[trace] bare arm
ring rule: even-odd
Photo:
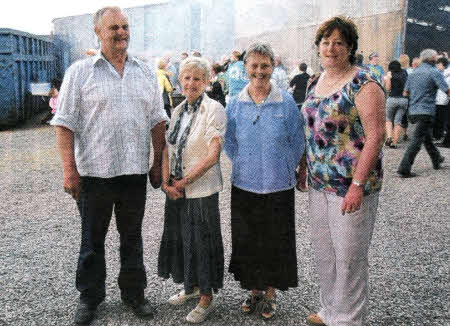
[[[162,154],[163,150],[166,144],[165,137],[165,121],[163,121],[154,126],[151,131],[152,137],[152,142],[154,153],[154,157],[152,166],[149,173],[149,177],[152,187],[156,189],[160,187],[161,183],[161,176]]]
[[[389,71],[384,78],[385,86],[386,91],[390,91],[391,89],[391,83],[392,73]]]
[[[174,180],[174,184],[179,191],[183,191],[186,185],[191,183],[198,179],[206,173],[213,165],[217,163],[219,159],[222,146],[218,137],[212,138],[212,140],[208,148],[208,153],[206,157],[201,161],[195,165],[193,169],[186,174],[183,179],[179,180],[178,181]]]
[[[80,183],[80,176],[77,170],[75,159],[74,150],[74,135],[71,130],[61,126],[56,126],[56,130],[57,144],[60,155],[62,160],[63,174],[63,184],[64,190],[72,196],[75,200],[79,200],[81,188]]]
[[[364,185],[377,161],[379,153],[383,144],[385,136],[385,97],[381,88],[374,83],[367,83],[359,92],[355,99],[355,104],[365,132],[366,140],[353,176],[353,180],[357,181]],[[359,210],[363,195],[363,188],[352,184],[349,189],[344,199],[342,207],[342,215],[346,212],[352,212]]]

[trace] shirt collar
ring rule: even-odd
[[[264,102],[265,103],[279,103],[283,102],[283,98],[282,96],[281,89],[277,86],[275,82],[271,81],[270,80],[271,88],[270,92],[267,98]],[[248,92],[249,84],[247,84],[244,88],[239,94],[238,97],[238,101],[243,102],[253,102],[253,101]]]
[[[100,60],[106,61],[106,62],[108,61],[104,56],[100,50],[99,50],[95,56],[93,56],[93,61],[94,65]],[[139,62],[136,57],[132,56],[128,53],[127,52],[127,57],[126,61],[132,62],[139,63]]]

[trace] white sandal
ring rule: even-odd
[[[200,292],[199,288],[196,288],[192,294],[185,294],[185,290],[182,290],[181,292],[170,297],[167,302],[172,305],[181,305],[187,302],[188,300],[196,298],[200,298]]]
[[[212,299],[209,305],[206,309],[198,305],[187,315],[186,320],[190,323],[200,323],[206,320],[207,316],[214,310],[215,306],[215,301],[216,300]]]

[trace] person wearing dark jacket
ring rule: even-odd
[[[219,74],[223,71],[221,65],[216,63],[212,67],[212,75],[213,75],[211,80],[210,85],[207,89],[207,95],[212,99],[217,101],[225,107],[226,106],[225,95],[223,90],[225,85],[224,80],[219,78]]]
[[[303,104],[305,97],[307,85],[310,78],[310,75],[305,71],[307,71],[307,67],[306,63],[301,63],[299,66],[300,73],[293,78],[290,82],[290,87],[293,88],[293,96],[296,103],[300,110],[302,104]]]

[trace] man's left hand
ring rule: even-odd
[[[152,167],[149,172],[148,175],[150,183],[154,189],[158,189],[161,185],[162,178],[161,177],[161,167],[152,166]]]

